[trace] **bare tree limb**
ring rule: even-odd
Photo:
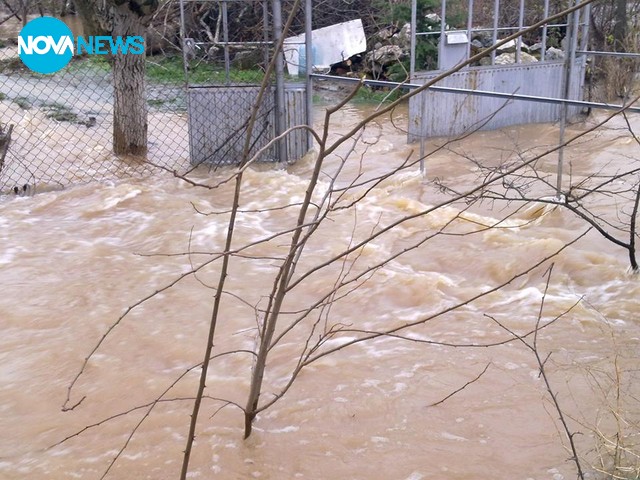
[[[470,385],[474,383],[480,379],[486,372],[491,364],[492,363],[488,363],[480,373],[473,379],[467,382],[462,386],[452,392],[442,399],[436,402],[429,405],[430,407],[434,407],[441,404],[445,402],[449,399],[465,389]]]

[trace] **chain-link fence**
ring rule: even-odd
[[[281,36],[288,35],[282,29],[282,12],[280,2],[269,2],[265,0],[232,0],[213,2],[206,0],[192,0],[188,2],[181,1],[182,30],[185,35],[183,44],[189,86],[190,151],[192,164],[222,165],[235,164],[242,160],[247,146],[249,158],[257,154],[256,160],[269,162],[292,161],[301,157],[309,149],[308,134],[302,130],[294,131],[280,141],[270,144],[271,140],[292,127],[307,123],[306,85],[296,76],[285,74],[282,54],[278,56],[274,70],[255,115],[255,123],[251,125],[250,117],[260,94],[260,86],[272,58],[277,55],[275,48]],[[202,72],[207,72],[206,86],[199,85]],[[220,115],[211,116],[211,105],[215,105]],[[200,22],[192,21],[199,14]],[[249,143],[245,146],[249,129]]]
[[[148,137],[147,153],[145,160],[113,155],[114,91],[112,67],[107,57],[95,55],[74,56],[67,67],[51,75],[38,75],[24,66],[18,55],[17,38],[21,26],[14,20],[14,28],[0,31],[0,123],[14,126],[10,147],[0,174],[0,193],[23,192],[62,187],[74,183],[145,174],[158,168],[184,173],[201,164],[216,166],[237,163],[241,158],[252,109],[267,66],[274,53],[278,30],[277,17],[264,0],[220,1],[196,0],[185,2],[165,2],[156,16],[156,24],[149,27],[147,38],[146,81]],[[250,140],[250,155],[254,154],[289,127],[306,123],[305,86],[295,77],[295,84],[285,84],[284,72],[277,69],[267,89]],[[287,161],[301,157],[308,148],[308,135],[302,129],[265,150],[262,161]],[[70,20],[81,25],[76,16]]]
[[[163,69],[150,65],[147,82],[148,124],[148,162],[118,157],[112,154],[113,132],[113,88],[109,63],[98,56],[75,57],[68,67],[52,75],[38,75],[25,68],[18,57],[16,46],[3,47],[2,67],[0,75],[0,119],[4,125],[14,124],[14,128],[10,146],[0,178],[0,192],[40,189],[55,188],[74,183],[117,177],[145,174],[155,165],[179,171],[188,165],[188,146],[185,85],[184,78],[175,78],[169,83],[159,72]]]

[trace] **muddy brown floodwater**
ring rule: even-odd
[[[71,394],[72,403],[86,397],[74,411],[62,412],[68,386],[99,339],[127,308],[211,257],[204,253],[222,249],[228,214],[201,215],[205,212],[224,212],[230,205],[232,185],[207,191],[163,174],[139,180],[96,183],[25,197],[7,197],[0,199],[0,433],[0,479],[99,479],[145,411],[134,408],[152,402],[187,369],[201,362],[219,264],[215,263],[131,311],[94,354]],[[374,480],[465,479],[572,479],[576,476],[565,437],[531,351],[515,340],[496,347],[453,347],[444,344],[482,345],[512,338],[489,315],[520,335],[535,328],[545,287],[547,263],[501,289],[406,332],[409,337],[434,344],[385,337],[341,350],[308,366],[281,400],[257,417],[251,438],[242,440],[243,419],[240,410],[209,397],[203,405],[189,479],[359,479]],[[538,346],[554,389],[565,412],[590,478],[600,478],[590,465],[611,461],[605,443],[619,432],[626,445],[637,443],[638,402],[639,282],[628,270],[626,253],[592,232],[556,257],[542,316],[542,324],[572,309],[538,334]],[[348,329],[374,330],[405,324],[458,304],[509,279],[580,235],[587,226],[565,210],[531,206],[497,227],[471,235],[458,234],[504,217],[502,206],[485,204],[463,215],[465,223],[384,265],[323,313],[319,321],[346,329],[321,346],[328,349],[359,334]],[[464,190],[478,180],[465,155],[491,162],[557,142],[557,129],[551,125],[535,125],[476,134],[428,158],[426,179],[414,168],[397,174],[370,191],[356,209],[336,210],[305,250],[298,272],[312,268],[371,232],[444,198],[432,182],[436,177]],[[198,375],[197,369],[180,381],[142,424],[107,479],[177,479]],[[263,307],[285,240],[275,239],[232,259],[214,352],[255,348],[256,305]],[[247,171],[234,246],[269,236],[293,224],[297,208],[256,209],[292,205],[303,198],[312,163],[307,159],[285,169],[261,167]],[[402,224],[375,240],[343,264],[316,272],[293,290],[284,308],[290,313],[304,309],[335,283],[341,271],[372,265],[450,222],[466,204],[455,204]],[[624,122],[616,120],[605,129],[580,141],[566,153],[574,176],[628,164],[639,157],[638,147],[623,130]],[[403,133],[386,120],[368,130],[341,174],[342,184],[359,173],[372,177],[401,162],[416,145],[406,146]],[[245,404],[252,357],[240,353],[217,358],[211,366],[206,395]],[[283,386],[317,316],[291,330],[271,353],[263,396],[266,401]],[[334,119],[333,132],[342,132],[370,110],[350,105]],[[214,183],[230,172],[198,173],[199,180]],[[51,448],[64,438],[114,415],[112,419]],[[482,377],[437,406],[432,406],[474,379],[489,365]],[[336,170],[339,159],[331,157],[325,171]],[[320,191],[329,187],[327,177],[321,178]],[[395,123],[407,122],[401,111]]]

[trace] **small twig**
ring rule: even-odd
[[[458,393],[462,391],[472,384],[479,380],[486,372],[491,364],[490,361],[485,367],[475,378],[467,382],[462,386],[451,393],[442,399],[436,402],[429,405],[429,407],[434,407],[443,403]]]

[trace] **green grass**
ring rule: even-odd
[[[177,56],[159,58],[153,57],[147,60],[147,77],[151,82],[173,84],[179,84],[184,83],[185,77],[182,57]],[[227,81],[224,70],[216,67],[206,62],[192,63],[188,72],[189,84],[219,84],[224,83]],[[232,70],[229,74],[229,81],[232,83],[258,83],[262,81],[263,71],[256,69],[254,70]]]
[[[362,104],[372,104],[389,103],[394,101],[401,97],[406,91],[404,90],[397,90],[392,92],[388,88],[380,89],[375,89],[364,85],[357,93],[352,102]]]
[[[69,64],[61,73],[67,72],[68,73],[85,73],[104,74],[110,72],[111,66],[107,56],[101,55],[81,55],[72,57],[72,60]]]
[[[191,85],[223,84],[227,82],[245,84],[260,84],[264,77],[264,72],[257,68],[250,70],[244,70],[234,69],[229,72],[229,79],[225,74],[224,69],[219,65],[213,65],[205,61],[191,63],[188,73],[188,80]],[[174,85],[181,85],[185,83],[185,75],[182,57],[178,55],[164,57],[148,57],[146,63],[146,71],[147,79],[150,83]],[[110,73],[112,68],[108,56],[96,55],[83,55],[81,56],[74,56],[67,67],[54,75],[82,74],[93,75],[106,75]],[[30,71],[24,66],[18,57],[6,60],[0,60],[0,71],[6,74],[22,74],[26,72],[33,76],[45,78],[50,75],[40,75]],[[297,77],[289,80],[300,81]]]

